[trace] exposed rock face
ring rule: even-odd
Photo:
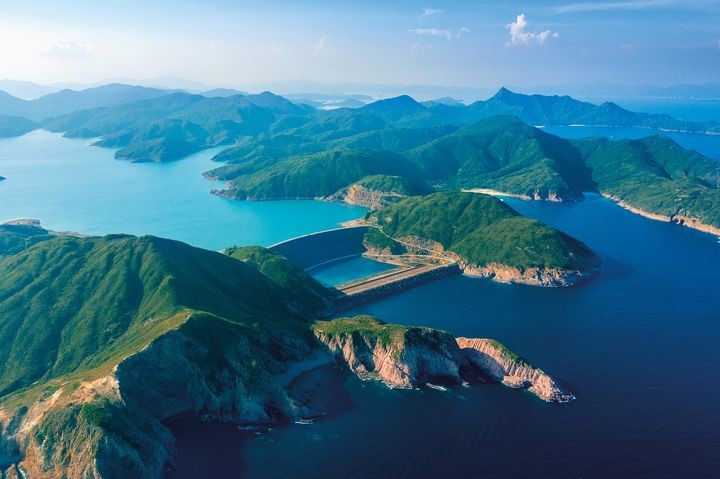
[[[476,339],[460,337],[456,340],[464,356],[472,364],[485,372],[495,379],[510,387],[517,388],[526,388],[543,400],[550,402],[566,402],[576,399],[573,395],[561,389],[553,379],[540,369],[534,367],[499,342],[489,339]]]
[[[361,378],[379,380],[392,388],[413,388],[435,381],[459,383],[465,381],[473,381],[479,372],[510,387],[525,388],[547,402],[566,402],[576,399],[573,395],[561,389],[554,380],[543,371],[534,367],[499,342],[489,339],[455,338],[449,333],[427,328],[407,327],[386,324],[367,316],[361,316],[354,318],[343,318],[333,321],[316,323],[315,336],[338,360]]]
[[[271,423],[280,419],[301,416],[306,410],[288,397],[283,383],[285,371],[291,366],[311,354],[310,346],[298,337],[279,335],[267,332],[254,334],[220,320],[200,316],[196,322],[191,318],[181,327],[162,336],[137,353],[123,359],[114,369],[98,379],[82,383],[79,387],[61,385],[59,389],[35,401],[31,407],[13,410],[4,406],[0,407],[0,430],[3,438],[0,455],[20,457],[19,466],[32,479],[48,479],[61,477],[90,479],[135,477],[160,478],[173,463],[175,439],[161,421],[180,414],[190,414],[222,420],[255,423]]]
[[[326,198],[327,201],[343,201],[348,204],[365,207],[373,210],[377,210],[394,202],[404,196],[394,192],[387,192],[367,188],[359,184],[354,184]]]
[[[390,341],[385,341],[376,335],[357,332],[335,335],[316,331],[316,337],[322,343],[356,374],[363,379],[377,379],[394,388],[412,388],[437,379],[451,380],[455,382],[462,381],[460,368],[465,364],[453,338],[449,333],[423,328],[409,328]]]
[[[596,276],[599,271],[598,267],[583,271],[555,268],[533,267],[521,269],[505,265],[493,263],[483,266],[475,266],[465,263],[461,263],[464,275],[490,278],[495,281],[505,283],[521,284],[546,287],[566,287],[580,284],[590,280]]]
[[[708,233],[718,236],[720,236],[720,228],[704,223],[698,219],[686,215],[679,212],[670,216],[661,214],[653,213],[632,206],[619,197],[605,193],[602,193],[603,196],[614,201],[623,208],[634,213],[653,220],[665,222],[670,222]]]

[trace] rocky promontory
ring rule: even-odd
[[[514,388],[526,388],[541,399],[550,402],[568,402],[575,398],[572,394],[562,389],[553,379],[540,369],[534,367],[502,344],[491,339],[454,338],[451,333],[423,327],[409,327],[385,323],[370,316],[357,317],[315,322],[314,329],[315,337],[343,364],[362,379],[378,380],[392,388],[415,388],[431,383],[452,383],[475,382],[480,375]]]
[[[564,390],[549,376],[543,371],[533,366],[504,345],[493,339],[457,337],[456,341],[464,356],[470,363],[479,368],[496,380],[510,387],[517,388],[526,388],[541,399],[550,402],[567,402],[575,399],[574,395]]]
[[[422,255],[426,258],[456,262],[466,275],[491,278],[496,281],[548,287],[571,286],[590,280],[598,274],[601,259],[583,243],[558,230],[532,219],[523,217],[509,206],[493,196],[466,192],[442,192],[420,197],[409,197],[370,215],[366,223],[375,226],[365,236],[364,245],[368,251],[385,255]]]

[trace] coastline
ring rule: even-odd
[[[601,192],[601,196],[613,201],[621,207],[631,212],[652,220],[675,224],[707,233],[720,237],[720,228],[709,225],[701,222],[696,219],[680,215],[674,215],[670,216],[649,212],[633,206],[616,196],[607,193]]]
[[[670,216],[649,212],[633,206],[616,196],[603,192],[598,192],[601,196],[614,202],[619,206],[631,212],[652,220],[672,223],[689,228],[720,237],[720,227],[716,227],[703,223],[697,219],[681,215],[674,215]],[[485,194],[498,197],[508,197],[520,199],[526,201],[532,201],[537,200],[525,195],[520,195],[483,188],[473,188],[471,189],[463,189],[462,192]],[[548,199],[543,201],[562,202],[562,199]]]
[[[528,201],[547,201],[557,203],[582,200],[583,198],[582,194],[575,196],[570,196],[566,197],[560,196],[556,193],[550,193],[546,195],[541,195],[537,190],[533,196],[503,192],[488,188],[466,188],[461,190],[462,192],[482,194],[498,197],[510,197]]]

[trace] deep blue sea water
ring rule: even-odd
[[[364,383],[333,369],[317,370],[300,378],[307,386],[322,385],[329,416],[315,424],[283,427],[246,442],[237,431],[216,436],[214,446],[228,448],[228,438],[238,437],[234,471],[250,478],[283,477],[569,477],[716,477],[720,470],[720,385],[716,379],[720,362],[720,245],[716,237],[670,224],[652,221],[626,211],[593,194],[585,202],[559,205],[508,200],[517,210],[560,228],[588,243],[605,260],[601,278],[585,287],[549,289],[500,284],[480,279],[454,277],[432,283],[351,311],[373,314],[390,322],[443,328],[459,335],[497,338],[561,380],[578,396],[571,404],[547,404],[524,392],[493,384],[442,391],[392,391],[378,384]],[[218,476],[231,477],[233,472],[217,469]]]
[[[197,246],[218,250],[236,244],[245,245],[252,244],[269,245],[295,236],[337,227],[339,223],[361,217],[366,209],[318,201],[291,201],[239,202],[210,195],[209,191],[223,185],[203,179],[201,172],[219,166],[209,159],[219,150],[206,150],[177,162],[162,164],[134,164],[113,159],[114,150],[88,146],[89,141],[65,139],[61,135],[39,130],[17,138],[0,139],[0,175],[8,178],[0,183],[0,222],[16,218],[37,218],[49,229],[81,232],[87,234],[127,233],[140,235],[149,234],[181,240]]]

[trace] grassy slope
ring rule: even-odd
[[[80,370],[89,370],[107,360],[110,350],[115,357],[129,354],[144,346],[151,337],[163,333],[154,326],[185,311],[205,311],[249,327],[259,327],[263,324],[281,324],[292,316],[285,308],[285,297],[278,287],[251,266],[221,254],[194,248],[179,242],[151,237],[109,236],[84,239],[61,237],[40,243],[17,254],[0,260],[0,340],[5,346],[0,352],[0,394],[6,394],[38,380],[44,380]]]
[[[226,250],[226,254],[249,264],[261,272],[280,287],[288,296],[289,303],[304,314],[312,314],[324,309],[332,297],[328,289],[311,277],[297,268],[285,257],[269,249],[257,246],[248,247],[233,247]]]
[[[681,215],[692,217],[712,226],[720,227],[720,164],[695,152],[685,150],[669,139],[661,136],[655,136],[636,140],[626,140],[614,142],[603,139],[586,139],[576,141],[587,157],[586,162],[593,171],[593,176],[600,191],[621,199],[632,206],[649,212],[668,216]]]
[[[411,327],[394,324],[389,324],[368,315],[360,315],[353,317],[340,318],[329,321],[316,321],[313,325],[313,329],[318,332],[331,337],[336,336],[356,334],[375,336],[383,347],[393,346],[400,347],[404,344],[408,333],[415,329],[422,330],[429,330],[430,328]]]
[[[342,188],[370,175],[380,174],[405,176],[411,178],[417,177],[416,168],[401,156],[388,152],[338,149],[320,153],[296,156],[249,173],[234,180],[228,191],[231,196],[242,199],[313,198],[330,195]]]
[[[408,157],[418,164],[422,171],[434,181],[446,183],[451,187],[487,187],[516,194],[532,196],[538,191],[543,196],[554,194],[567,197],[580,194],[582,190],[591,186],[589,171],[584,167],[579,151],[568,142],[524,124],[515,118],[507,116],[489,119],[464,127],[453,133],[428,143],[409,152]]]
[[[42,228],[32,226],[18,225],[0,225],[0,258],[20,252],[35,244],[52,238],[49,232]]]
[[[537,221],[525,218],[501,201],[491,196],[468,193],[437,193],[424,197],[410,197],[372,215],[385,234],[392,237],[417,236],[437,241],[446,249],[456,253],[472,264],[481,266],[490,263],[497,263],[520,268],[537,267],[572,269],[588,266],[594,261],[594,255],[585,245],[563,233]],[[368,236],[367,240],[373,243],[373,236]]]

